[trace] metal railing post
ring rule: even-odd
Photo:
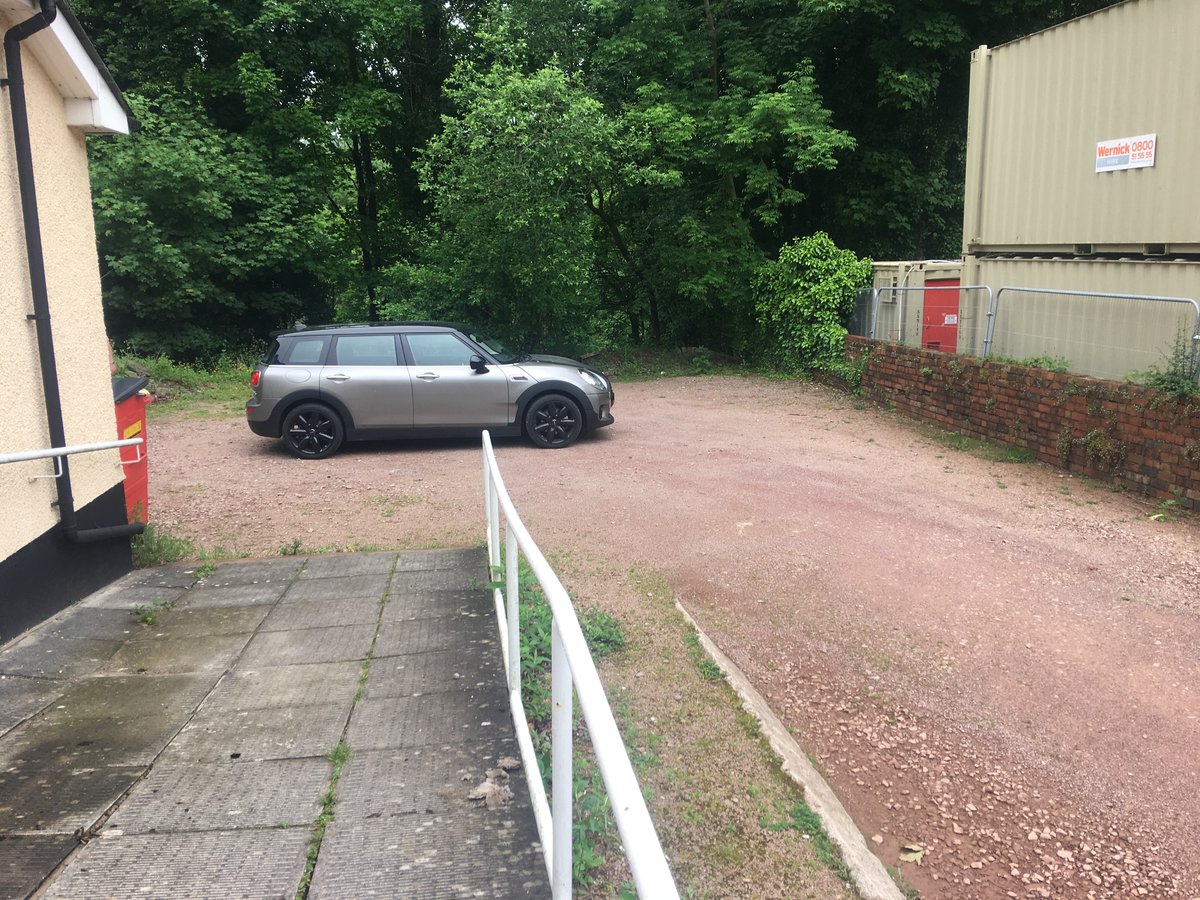
[[[507,674],[509,690],[519,692],[521,688],[520,661],[519,562],[519,550],[517,538],[513,530],[508,528],[506,535],[506,556],[505,563],[508,643],[509,651],[507,662]]]
[[[552,790],[553,850],[552,893],[555,900],[570,898],[573,880],[572,811],[574,797],[573,770],[573,692],[571,671],[557,622],[552,626]]]

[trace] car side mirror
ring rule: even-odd
[[[486,373],[488,369],[486,362],[483,357],[477,355],[473,355],[470,357],[469,364],[471,369],[478,374]]]

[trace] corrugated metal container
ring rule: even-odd
[[[1195,0],[1131,0],[995,48],[981,47],[972,54],[964,222],[964,252],[1062,250],[1079,254],[1118,252],[1157,255],[1200,252],[1200,217],[1195,209],[1200,192],[1200,117],[1195,110],[1200,91],[1200,55],[1195,47],[1200,30],[1200,3]],[[1148,137],[1153,136],[1153,166],[1123,169],[1122,165],[1145,165],[1148,159],[1126,159],[1147,149]]]
[[[879,301],[874,311],[874,336],[879,339],[899,342],[915,346],[922,346],[923,323],[927,282],[960,281],[962,263],[958,260],[920,260],[916,261],[889,261],[873,263],[873,286],[878,292]]]
[[[1200,262],[1177,261],[997,258],[968,258],[964,264],[964,281],[992,284],[997,289],[996,318],[989,356],[1016,359],[1046,356],[1068,359],[1071,371],[1119,380],[1152,367],[1164,368],[1178,340],[1190,345],[1197,318],[1197,308],[1190,303],[1081,296],[1081,292],[1145,295],[1200,300]],[[958,352],[983,355],[985,328],[960,329]],[[983,298],[964,293],[962,301],[964,322],[985,323],[987,310],[979,305]],[[1071,296],[1001,290],[1002,286],[1069,291]]]

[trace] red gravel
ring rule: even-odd
[[[863,408],[837,392],[806,384],[713,376],[618,385],[617,424],[565,451],[539,451],[521,442],[500,441],[497,456],[519,511],[545,551],[607,558],[618,572],[635,565],[663,571],[702,626],[750,676],[819,764],[879,855],[929,897],[1200,897],[1200,696],[1200,530],[1195,519],[1151,520],[1157,508],[1045,467],[990,462],[941,446],[893,415]],[[151,516],[156,523],[201,545],[271,556],[297,539],[305,549],[476,544],[482,537],[480,454],[476,441],[351,445],[328,462],[297,462],[235,420],[165,418],[151,423]],[[925,849],[921,865],[897,860],[904,843]],[[603,584],[582,586],[602,598]]]

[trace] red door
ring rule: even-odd
[[[925,282],[922,322],[922,346],[928,349],[956,353],[959,310],[960,282],[957,278]]]

